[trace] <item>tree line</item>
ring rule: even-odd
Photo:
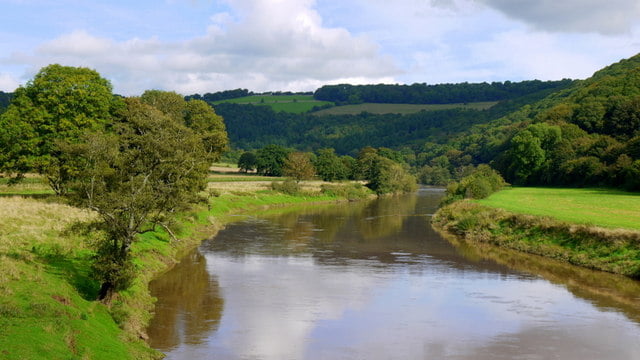
[[[416,190],[416,179],[408,172],[408,165],[402,162],[402,155],[397,152],[387,148],[380,148],[366,147],[360,150],[355,158],[348,155],[339,156],[333,148],[322,148],[314,152],[302,152],[279,145],[271,144],[255,151],[246,151],[239,157],[238,166],[241,170],[247,172],[255,170],[258,174],[269,176],[287,176],[299,181],[318,177],[324,181],[357,180],[365,180],[367,186],[377,194],[382,194],[400,192],[410,192]]]
[[[439,104],[462,103],[489,101],[500,101],[519,97],[549,89],[560,89],[569,86],[573,81],[569,79],[564,79],[559,81],[546,81],[534,80],[518,82],[466,83],[429,85],[424,83],[417,83],[410,85],[390,85],[386,84],[370,85],[352,85],[348,84],[332,85],[326,85],[314,91],[314,99],[334,102],[338,104],[380,103],[415,104]]]

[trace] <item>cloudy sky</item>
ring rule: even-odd
[[[602,67],[640,52],[640,0],[218,0],[119,0],[97,1],[75,0],[0,0],[0,90],[11,91],[31,78],[42,67],[51,63],[94,68],[113,83],[115,92],[125,95],[136,95],[147,89],[173,90],[185,94],[212,92],[228,89],[245,88],[254,91],[308,91],[330,83],[422,83],[471,82],[538,79],[585,78]]]

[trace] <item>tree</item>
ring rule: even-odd
[[[96,132],[84,137],[84,143],[76,145],[74,153],[84,166],[72,184],[72,191],[69,196],[76,205],[94,210],[99,214],[106,237],[100,244],[94,264],[94,272],[102,282],[99,298],[108,299],[114,291],[127,288],[131,279],[133,265],[130,260],[130,248],[137,235],[152,230],[160,224],[171,233],[167,225],[173,214],[199,200],[198,192],[205,189],[209,163],[207,154],[200,136],[180,122],[165,115],[156,109],[143,103],[138,99],[125,99],[126,108],[113,126],[112,133]]]
[[[318,155],[314,163],[318,175],[322,180],[327,181],[343,180],[348,178],[348,170],[341,158],[337,156],[333,148],[326,148],[317,150]]]
[[[237,164],[240,170],[246,172],[244,173],[255,170],[257,165],[257,160],[256,155],[254,152],[248,151],[243,153],[242,154],[239,159]]]
[[[288,155],[291,151],[281,146],[272,144],[257,151],[256,160],[257,172],[266,176],[283,176],[283,167]]]
[[[370,177],[368,179],[367,187],[368,187],[379,195],[388,193],[411,192],[416,190],[417,186],[415,177],[407,173],[407,171],[399,164],[385,157],[377,156],[372,162],[371,168],[369,170]]]
[[[545,152],[542,148],[542,143],[541,139],[532,134],[530,130],[524,130],[515,135],[511,141],[510,155],[511,161],[510,170],[514,175],[516,180],[522,183],[526,182],[528,177],[538,170],[538,168],[545,162]]]
[[[283,166],[283,175],[294,178],[298,182],[302,180],[306,180],[311,179],[315,176],[315,169],[310,159],[310,155],[305,153],[299,152],[293,152],[288,155]]]
[[[111,84],[94,70],[53,64],[41,69],[36,76],[23,87],[17,89],[13,101],[7,110],[0,118],[0,170],[13,174],[20,180],[26,172],[36,172],[45,176],[54,191],[59,194],[65,193],[67,189],[66,185],[79,169],[72,158],[66,156],[60,147],[78,142],[84,131],[98,131],[104,128],[121,105],[119,99],[112,94]]]

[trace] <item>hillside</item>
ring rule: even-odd
[[[331,147],[341,154],[352,154],[365,146],[398,148],[406,148],[413,153],[421,150],[426,141],[444,143],[468,131],[473,125],[484,124],[504,116],[526,104],[544,98],[550,93],[570,86],[573,82],[569,81],[555,82],[555,86],[500,102],[436,104],[422,105],[421,109],[416,109],[416,105],[398,104],[372,104],[348,105],[357,109],[364,109],[376,107],[379,111],[349,111],[345,114],[339,113],[345,106],[334,107],[318,113],[295,114],[284,112],[278,112],[269,107],[234,103],[225,101],[214,105],[216,112],[224,117],[232,147],[239,149],[254,149],[263,147],[269,144],[277,144],[304,150],[313,150],[325,147]],[[412,111],[400,111],[410,106]]]
[[[553,93],[541,100],[533,102],[497,120],[474,127],[444,144],[426,143],[421,162],[415,164],[421,168],[426,179],[430,174],[441,172],[453,174],[460,165],[455,163],[455,159],[466,156],[471,164],[488,163],[501,172],[510,183],[530,185],[612,186],[635,190],[640,190],[640,56],[635,56],[599,70],[590,78],[576,83],[561,91]]]

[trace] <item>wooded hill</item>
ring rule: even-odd
[[[524,105],[543,98],[552,92],[569,86],[574,82],[567,80],[552,82],[534,82],[512,83],[528,85],[508,85],[519,89],[518,96],[514,95],[486,110],[470,107],[463,107],[441,110],[422,111],[408,114],[376,114],[365,112],[355,115],[335,115],[331,114],[318,116],[313,112],[302,114],[293,114],[285,112],[276,112],[268,107],[243,104],[221,103],[215,105],[216,112],[224,117],[232,147],[245,150],[261,148],[269,144],[277,144],[307,151],[322,148],[334,148],[338,153],[355,155],[358,150],[366,146],[399,148],[407,148],[406,152],[413,153],[421,149],[426,140],[443,143],[465,132],[473,125],[486,123],[504,116]],[[478,91],[487,87],[482,84],[459,84],[436,87],[442,91],[440,101],[454,90],[459,96],[450,98],[455,102],[463,104],[462,98],[466,101],[473,102],[498,99],[486,96],[486,91]],[[372,85],[376,90],[405,89],[406,85]],[[415,88],[424,90],[427,98],[427,91],[432,92],[434,88],[420,86]],[[495,83],[487,88],[504,87],[503,83]],[[355,89],[366,89],[366,87],[349,87]],[[397,101],[406,101],[401,97],[397,97]]]
[[[637,55],[602,69],[586,80],[576,82],[568,88],[552,93],[544,99],[532,103],[495,121],[473,127],[465,133],[444,143],[427,142],[415,165],[422,168],[423,177],[428,179],[430,175],[441,173],[446,176],[455,172],[455,168],[465,164],[455,163],[457,159],[465,158],[470,164],[489,163],[503,174],[508,182],[518,184],[535,185],[608,186],[624,187],[631,190],[640,190],[640,56]]]

